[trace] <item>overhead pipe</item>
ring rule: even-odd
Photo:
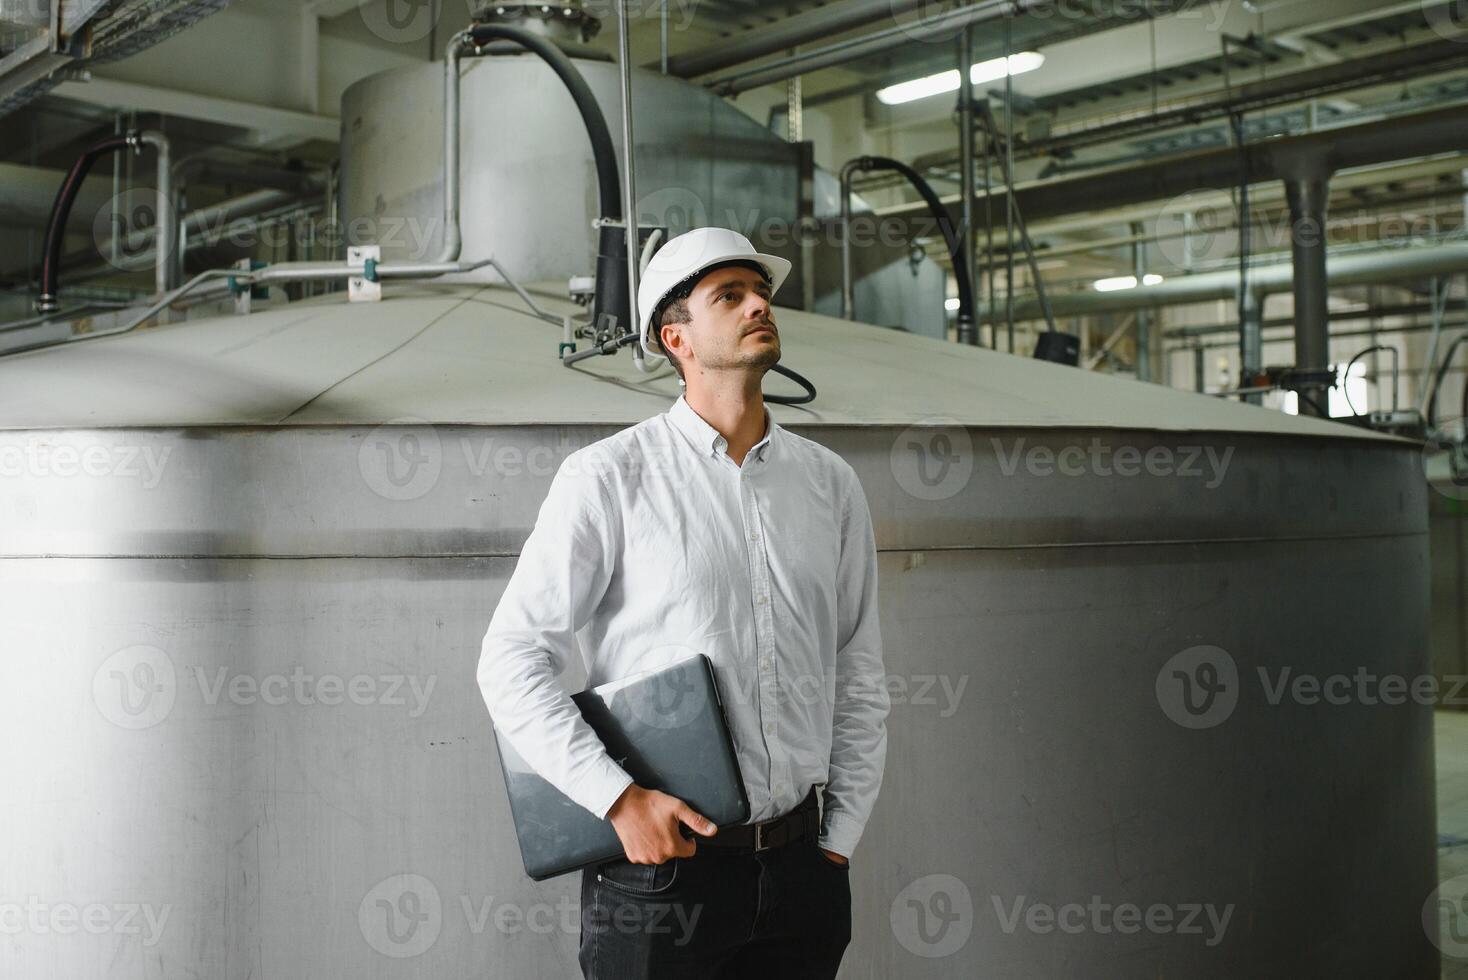
[[[887,18],[898,16],[923,5],[928,0],[844,0],[839,3],[828,4],[759,28],[731,41],[724,41],[684,54],[667,57],[664,73],[687,78],[720,70],[803,45]],[[654,62],[644,66],[650,69],[660,68],[660,63]]]
[[[1128,312],[1150,307],[1171,306],[1236,298],[1238,283],[1236,269],[1166,279],[1159,283],[1109,292],[1083,291],[1049,296],[1052,312],[1057,316],[1082,316]],[[1344,287],[1468,271],[1468,243],[1454,243],[1425,247],[1417,246],[1333,255],[1326,271],[1326,280],[1331,287]],[[1295,272],[1292,262],[1282,262],[1250,269],[1250,289],[1260,300],[1267,296],[1292,290]],[[1017,320],[1034,320],[1042,318],[1042,310],[1034,295],[1016,296],[1015,307]]]
[[[705,83],[711,90],[726,96],[735,94],[914,43],[949,36],[964,27],[1007,16],[1020,16],[1034,9],[1053,6],[1053,0],[979,0],[935,17],[912,24],[903,24],[818,48],[715,78]]]
[[[1410,158],[1462,152],[1468,148],[1468,106],[1460,105],[1304,134],[1267,139],[1247,145],[1242,152],[1235,146],[1172,155],[1140,164],[1062,180],[1036,181],[1015,189],[1016,203],[1032,224],[1040,219],[1155,202],[1195,192],[1236,186],[1241,178],[1257,183],[1283,179],[1302,157],[1319,156],[1333,171],[1389,163]],[[910,205],[882,210],[884,218],[923,214],[925,207]],[[991,191],[996,209],[1004,206],[1004,193]],[[944,204],[959,205],[958,195],[950,195]]]

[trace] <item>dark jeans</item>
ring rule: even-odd
[[[702,846],[692,858],[675,858],[658,865],[636,865],[622,858],[582,871],[579,961],[586,980],[747,978],[816,980],[834,978],[851,934],[851,898],[848,867],[829,859],[809,837],[754,854]]]

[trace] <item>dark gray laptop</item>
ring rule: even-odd
[[[571,696],[612,757],[641,786],[674,795],[722,828],[747,822],[750,810],[710,661],[701,653],[659,669],[608,683]],[[600,820],[531,769],[503,736],[495,736],[526,872],[537,881],[625,855],[611,821]]]

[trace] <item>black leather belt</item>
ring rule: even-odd
[[[766,850],[809,837],[818,837],[820,821],[816,787],[813,786],[803,801],[786,814],[766,821],[721,828],[713,837],[694,836],[699,848],[741,849],[752,853]]]

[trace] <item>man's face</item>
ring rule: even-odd
[[[759,272],[749,268],[729,267],[708,272],[695,286],[687,300],[691,322],[680,325],[685,347],[691,347],[693,360],[699,368],[710,371],[760,369],[767,370],[780,360],[780,339],[772,317],[771,289]],[[690,368],[688,356],[682,348],[675,352],[684,359],[685,371]]]

